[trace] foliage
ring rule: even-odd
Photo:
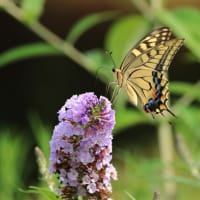
[[[21,137],[16,137],[12,136],[13,131],[10,130],[12,129],[5,128],[7,129],[2,129],[0,132],[0,158],[1,162],[0,169],[0,176],[1,174],[0,185],[1,188],[0,193],[0,199],[9,199],[7,200],[16,199],[21,199],[22,195],[19,194],[18,190],[20,187],[24,187],[22,179],[21,179],[24,175],[23,173],[25,169],[28,150],[29,150],[28,145],[25,140]]]
[[[45,188],[40,187],[30,186],[28,190],[24,191],[22,190],[21,192],[27,193],[40,195],[42,198],[42,199],[47,200],[62,200],[54,193],[56,192],[53,192]]]
[[[200,33],[197,25],[200,19],[200,10],[192,7],[178,7],[172,10],[162,7],[161,0],[155,2],[161,6],[156,8],[153,3],[146,4],[145,1],[132,1],[134,5],[142,14],[129,14],[128,16],[122,15],[118,12],[105,12],[95,13],[82,18],[73,26],[64,40],[54,34],[40,23],[39,19],[42,14],[45,2],[42,0],[20,0],[18,5],[14,1],[2,0],[0,4],[5,11],[27,27],[44,40],[44,42],[37,42],[15,47],[8,50],[0,54],[0,68],[5,67],[9,64],[20,60],[45,56],[67,56],[82,67],[106,83],[112,80],[112,74],[110,69],[113,64],[103,50],[97,48],[82,52],[76,49],[74,45],[81,36],[89,31],[92,27],[104,22],[113,20],[105,36],[104,41],[105,50],[112,51],[113,58],[118,66],[119,65],[128,49],[157,24],[170,27],[176,36],[185,39],[185,47],[190,51],[181,53],[181,62],[189,64],[200,61]],[[179,195],[177,199],[185,200],[190,198],[191,191],[193,195],[193,199],[198,199],[199,181],[200,176],[199,171],[200,165],[198,161],[200,156],[199,146],[200,138],[200,111],[199,107],[200,103],[200,87],[198,82],[195,84],[183,82],[172,82],[170,85],[171,94],[177,98],[172,98],[173,108],[179,119],[166,118],[153,120],[141,111],[135,108],[131,108],[127,106],[127,98],[123,93],[119,95],[116,105],[116,118],[117,122],[114,134],[116,135],[132,127],[136,127],[142,124],[154,126],[159,131],[161,126],[169,121],[173,126],[173,128],[162,132],[163,136],[168,131],[176,135],[180,134],[183,139],[178,141],[176,145],[177,151],[173,156],[177,158],[171,163],[173,168],[177,173],[170,177],[160,176],[165,160],[156,153],[156,158],[147,158],[141,154],[137,155],[129,154],[129,149],[117,152],[116,164],[119,170],[119,182],[114,184],[114,195],[115,199],[150,199],[154,191],[158,188],[161,192],[166,193],[161,186],[168,182],[177,184]],[[1,177],[0,186],[1,186],[0,199],[25,199],[21,193],[16,192],[16,188],[20,188],[25,187],[22,181],[24,166],[26,166],[26,155],[29,149],[29,144],[20,137],[16,138],[10,135],[11,129],[1,130],[0,146],[1,160],[3,163],[0,168]],[[50,129],[44,126],[37,115],[31,114],[28,118],[35,138],[38,144],[43,151],[47,159],[49,155],[49,149],[48,145]],[[51,199],[56,199],[54,193],[42,188],[32,187],[26,192],[40,194],[42,198]],[[188,53],[193,59],[188,59]],[[160,146],[161,155],[163,149]],[[109,67],[110,72],[106,71]],[[103,66],[102,70],[98,69]]]

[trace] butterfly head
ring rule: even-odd
[[[112,72],[115,73],[116,72],[116,68],[112,68]]]
[[[117,81],[117,84],[120,86],[118,87],[122,87],[123,83],[123,76],[121,70],[117,68],[113,68],[112,71],[114,74]]]

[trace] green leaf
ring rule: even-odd
[[[49,142],[51,138],[51,131],[50,127],[49,127],[42,123],[42,121],[37,113],[33,112],[31,112],[28,116],[28,120],[33,133],[37,141],[37,144],[42,151],[43,151],[46,158],[48,158],[50,154],[49,143]]]
[[[185,134],[187,137],[187,141],[192,141],[192,145],[193,144],[191,149],[195,150],[198,150],[199,146],[200,137],[199,133],[200,125],[199,120],[200,122],[200,112],[199,107],[193,106],[189,105],[191,106],[186,106],[181,109],[181,112],[179,117],[181,120],[177,127],[178,127],[180,131],[181,129],[181,133],[185,133]],[[195,143],[197,144],[196,146],[197,148],[195,149]],[[194,138],[192,137],[195,137],[195,141],[193,141]]]
[[[75,43],[82,34],[83,34],[89,29],[94,26],[98,24],[112,19],[118,15],[118,12],[110,11],[105,11],[107,12],[102,12],[88,15],[83,18],[76,23],[71,29],[67,36],[66,40],[72,43]]]
[[[144,17],[137,15],[131,15],[122,18],[114,23],[111,27],[106,36],[105,45],[107,50],[112,52],[112,55],[117,65],[121,65],[120,64],[123,58],[129,49],[137,43],[144,35],[146,33],[150,30],[150,24]]]
[[[200,88],[199,84],[196,85],[194,84],[182,82],[171,82],[169,86],[170,92],[177,94],[184,95],[186,94],[190,96],[199,101],[200,101]]]
[[[200,185],[199,180],[194,180],[194,179],[181,176],[173,176],[168,178],[164,177],[160,176],[162,177],[157,177],[162,179],[165,180],[172,181],[178,183],[179,183],[190,186],[196,187],[200,187]]]
[[[98,49],[91,49],[93,50],[89,50],[85,52],[84,52],[86,56],[88,56],[90,60],[94,63],[95,63],[95,66],[97,66],[96,71],[96,76],[102,80],[106,83],[110,82],[108,81],[113,81],[113,74],[111,69],[112,65],[112,61],[108,55],[107,55],[105,51]]]
[[[129,192],[125,191],[125,194],[132,200],[136,200]]]
[[[130,109],[116,110],[116,123],[114,131],[114,133],[119,132],[122,130],[131,126],[133,126],[144,123],[151,123],[150,117],[149,119],[148,116],[143,114],[142,112],[136,110]]]
[[[33,186],[28,187],[31,189],[27,190],[20,190],[23,192],[28,193],[41,195],[44,199],[49,200],[61,200],[56,193],[53,192],[45,188],[43,188]]]
[[[176,111],[178,107],[179,113],[178,118],[179,120],[177,121],[176,128],[178,128],[180,133],[185,133],[186,136],[187,134],[187,140],[188,142],[190,137],[191,139],[193,145],[192,149],[193,148],[195,147],[195,143],[198,143],[198,147],[199,145],[200,137],[199,133],[200,125],[199,120],[200,122],[200,110],[198,106],[192,105],[177,105],[176,107]],[[194,137],[196,138],[194,142],[193,140],[193,136]]]
[[[15,62],[19,60],[36,57],[48,55],[62,55],[61,53],[51,46],[47,44],[43,43],[33,43],[35,44],[31,44],[20,46],[7,50],[7,51],[0,54],[0,68],[5,66],[13,62]]]
[[[1,176],[0,185],[1,190],[0,191],[0,199],[20,199],[20,194],[16,194],[16,188],[22,187],[23,186],[23,182],[21,178],[24,174],[24,168],[25,164],[27,167],[27,160],[28,152],[30,151],[29,147],[30,145],[28,141],[18,134],[18,136],[17,137],[17,133],[12,126],[7,126],[7,128],[5,129],[1,129],[0,132],[0,161],[1,159],[2,163],[0,166],[0,172]],[[22,149],[23,146],[23,151]]]
[[[42,14],[45,1],[46,0],[21,0],[21,8],[23,12],[23,16],[22,16],[25,22],[30,23],[34,21],[37,21],[38,19],[41,15]]]
[[[199,28],[197,24],[199,23],[200,19],[200,10],[193,8],[179,8],[172,11],[164,10],[159,10],[156,14],[158,20],[159,20],[167,26],[169,26],[177,36],[185,39],[185,44],[195,56],[199,59],[200,59],[200,44],[199,46],[200,40],[200,33]]]

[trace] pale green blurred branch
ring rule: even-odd
[[[36,155],[39,168],[41,174],[43,179],[47,184],[50,190],[53,191],[55,190],[55,182],[53,180],[52,174],[50,174],[48,167],[48,165],[44,154],[40,148],[39,147],[35,147],[35,153]]]
[[[164,177],[167,178],[174,177],[175,175],[175,170],[173,166],[175,149],[174,148],[173,137],[172,132],[172,128],[169,123],[165,122],[161,123],[158,129],[158,138],[160,154],[161,159],[164,165],[163,172],[162,172]],[[164,182],[165,199],[167,200],[171,200],[175,199],[176,193],[176,183],[174,182]]]
[[[132,200],[136,200],[128,191],[124,191],[128,197]]]
[[[154,18],[154,11],[157,10],[161,10],[163,8],[164,4],[164,0],[150,0],[149,2],[145,0],[131,0],[131,1],[135,6],[141,13],[144,16],[150,20],[153,20]]]
[[[195,94],[196,90],[199,91],[200,91],[200,81],[199,81],[191,87],[193,87],[193,89],[189,88],[191,92],[186,92],[186,88],[187,88],[186,84],[184,85],[185,95],[181,96],[176,102],[173,106],[177,115],[180,113],[182,108],[187,106],[191,104],[194,100],[198,99],[198,97],[196,93]],[[178,88],[178,84],[176,82],[176,89]],[[194,95],[193,93],[194,91]]]
[[[1,0],[0,2],[0,6],[9,14],[19,21],[25,25],[45,41],[64,54],[70,58],[75,62],[86,69],[88,71],[92,73],[96,73],[96,67],[94,63],[83,54],[71,45],[71,44],[60,38],[57,35],[50,31],[38,21],[33,21],[30,23],[26,23],[26,22],[23,18],[23,11],[13,2],[9,0]]]
[[[150,0],[150,4],[152,11],[153,14],[155,10],[159,10],[163,8],[164,4],[163,6],[164,3],[163,0]]]
[[[160,200],[160,193],[158,192],[154,192],[153,199],[154,200]]]
[[[148,4],[146,0],[131,0],[131,1],[142,14],[144,16],[149,19],[152,19],[152,15],[149,4]]]
[[[192,155],[190,151],[188,146],[187,145],[185,140],[184,139],[183,135],[179,133],[180,134],[176,134],[176,144],[178,152],[182,158],[187,164],[189,167],[190,171],[193,176],[194,177],[198,179],[200,179],[200,169],[198,168],[194,165],[194,161],[192,157]]]

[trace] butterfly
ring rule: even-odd
[[[127,54],[121,64],[120,68],[113,68],[113,72],[115,75],[117,81],[117,85],[124,88],[129,97],[131,102],[136,105],[140,104],[147,113],[151,113],[154,118],[154,114],[159,114],[164,115],[162,111],[168,111],[171,115],[176,116],[169,108],[167,104],[168,100],[168,92],[169,94],[168,85],[168,69],[174,56],[183,44],[184,39],[174,38],[169,28],[165,27],[161,27],[156,29],[139,41]]]

